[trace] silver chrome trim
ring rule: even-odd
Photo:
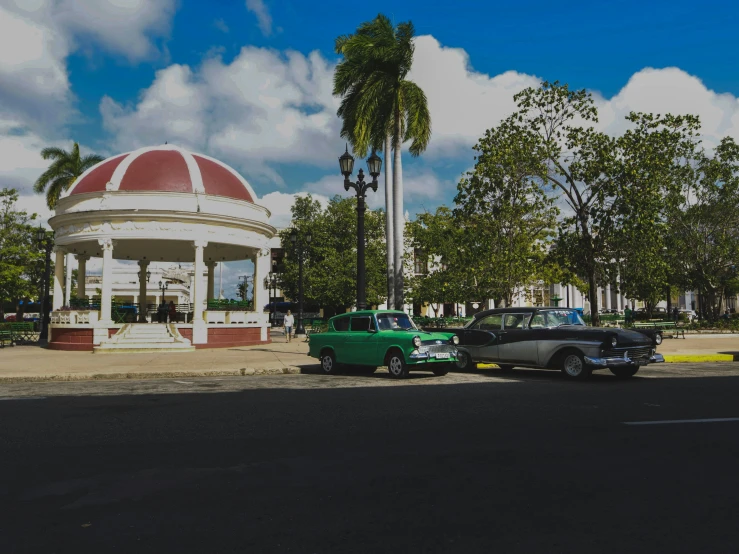
[[[599,357],[593,357],[585,356],[584,359],[586,364],[598,367],[631,367],[639,365],[646,365],[649,363],[664,363],[665,361],[663,355],[655,353],[655,354],[649,357],[648,361],[643,358],[635,359],[624,357],[607,357],[603,358]]]

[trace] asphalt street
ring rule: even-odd
[[[392,381],[384,370],[372,376],[345,375],[329,377],[316,374],[133,381],[47,382],[0,386],[0,553],[276,552],[317,553],[338,552],[560,552],[564,553],[625,552],[735,552],[739,539],[739,373],[739,363],[693,365],[666,364],[640,372],[633,380],[619,381],[606,372],[585,383],[566,382],[558,373],[538,371],[483,371],[439,377],[420,373],[403,382]]]

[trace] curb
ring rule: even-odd
[[[664,355],[665,361],[667,363],[690,363],[713,362],[732,362],[736,360],[733,354],[709,354],[701,355],[697,354],[693,355],[678,355]]]
[[[249,367],[231,370],[183,371],[140,372],[80,374],[56,374],[32,376],[0,377],[0,383],[8,384],[13,383],[42,382],[48,381],[63,382],[99,380],[156,379],[235,376],[277,375],[290,374],[297,374],[301,373],[301,368],[294,366],[266,369]]]

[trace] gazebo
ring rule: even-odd
[[[184,349],[269,343],[267,315],[260,308],[269,302],[268,291],[261,284],[270,270],[269,241],[277,231],[269,223],[270,211],[256,203],[256,195],[246,180],[234,169],[211,157],[189,152],[172,144],[145,148],[106,159],[81,175],[60,200],[49,223],[55,232],[56,261],[49,346],[56,349],[130,351],[150,349]],[[113,319],[111,296],[113,259],[138,261],[140,298],[146,299],[146,273],[150,262],[194,262],[191,321],[146,327],[146,309],[140,309],[137,322],[118,322]],[[254,312],[208,309],[208,301],[214,299],[214,268],[216,263],[249,259],[254,263]],[[103,258],[99,309],[63,310],[64,257],[68,252],[78,259],[78,283],[85,283],[86,261],[93,257]],[[86,289],[78,286],[77,296],[84,298]]]

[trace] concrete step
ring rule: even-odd
[[[156,347],[149,345],[145,346],[133,344],[127,345],[108,343],[104,343],[104,345],[97,346],[93,348],[94,353],[101,353],[106,354],[111,353],[124,353],[128,354],[135,353],[165,353],[194,352],[196,347],[179,343],[167,345],[160,345]]]
[[[177,341],[172,337],[168,336],[166,337],[121,337],[116,340],[112,339],[108,342],[117,344],[132,343],[144,343],[148,344],[167,343],[173,343]]]

